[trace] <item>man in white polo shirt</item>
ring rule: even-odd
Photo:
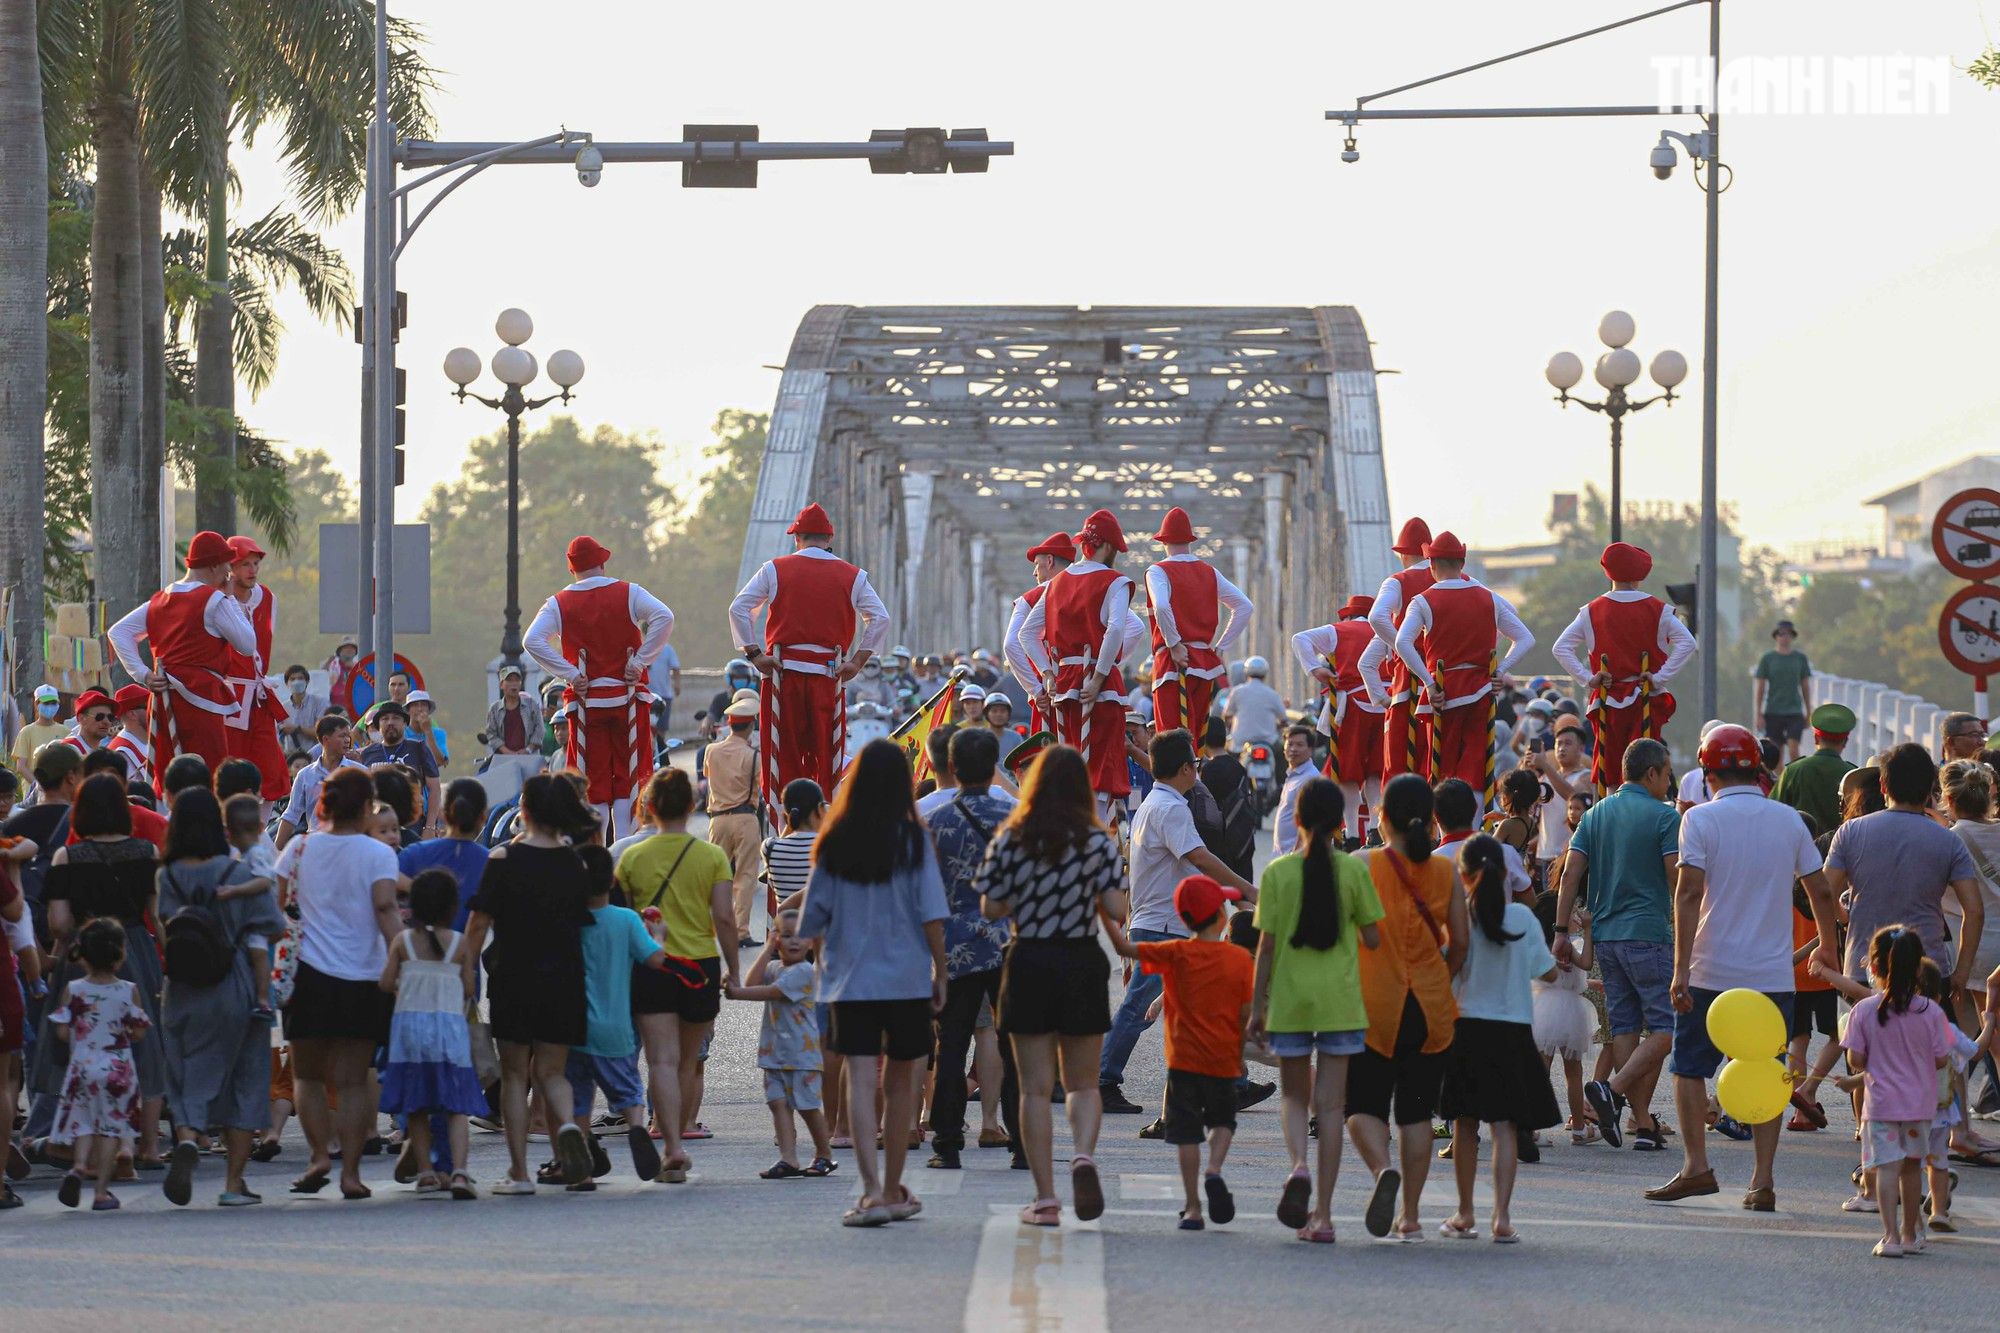
[[[1679,875],[1674,904],[1675,962],[1670,998],[1676,1012],[1670,1060],[1684,1159],[1680,1172],[1667,1184],[1645,1191],[1647,1199],[1666,1202],[1720,1192],[1706,1149],[1707,1082],[1724,1061],[1707,1032],[1708,1009],[1722,992],[1741,987],[1763,992],[1779,1007],[1789,1031],[1793,998],[1792,886],[1796,878],[1808,893],[1819,938],[1813,957],[1837,970],[1837,907],[1809,832],[1794,809],[1764,797],[1759,782],[1761,759],[1757,738],[1742,726],[1722,725],[1709,732],[1698,752],[1699,768],[1708,776],[1712,799],[1685,812],[1681,822]],[[1781,1122],[1777,1117],[1752,1127],[1755,1167],[1742,1207],[1761,1212],[1775,1211],[1773,1169]]]
[[[1198,782],[1193,739],[1185,729],[1177,729],[1155,736],[1149,748],[1154,785],[1133,819],[1128,855],[1131,891],[1127,934],[1135,941],[1162,941],[1189,936],[1190,932],[1174,907],[1174,889],[1189,874],[1204,874],[1240,892],[1246,904],[1255,904],[1256,886],[1234,873],[1203,844],[1185,794]],[[1125,1066],[1140,1035],[1151,1025],[1145,1014],[1162,989],[1162,977],[1141,971],[1132,974],[1103,1046],[1100,1068],[1100,1087],[1106,1113],[1138,1113],[1142,1108],[1125,1097],[1121,1088]]]

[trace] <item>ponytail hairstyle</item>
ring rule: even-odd
[[[488,808],[488,798],[483,784],[472,778],[460,778],[454,780],[445,787],[443,797],[447,825],[452,831],[468,837],[475,837],[482,831]]]
[[[1405,773],[1391,780],[1382,792],[1380,824],[1392,835],[1397,835],[1401,850],[1411,863],[1422,863],[1428,860],[1434,846],[1431,829],[1435,798],[1430,786],[1421,776]]]
[[[437,935],[437,929],[449,923],[455,916],[459,906],[459,887],[456,877],[449,871],[439,867],[422,870],[411,880],[409,894],[410,916],[426,932],[432,953],[442,961],[444,952]]]
[[[1942,1004],[1944,992],[1944,978],[1938,963],[1928,956],[1924,956],[1918,971],[1917,993],[1931,1001]]]
[[[1508,934],[1503,927],[1508,898],[1506,885],[1507,867],[1501,844],[1489,835],[1478,835],[1463,843],[1458,859],[1459,874],[1472,886],[1470,895],[1472,912],[1477,927],[1494,945],[1503,945],[1523,937],[1519,934]]]
[[[1870,968],[1881,986],[1885,998],[1877,1011],[1877,1022],[1886,1026],[1890,1013],[1906,1013],[1917,990],[1920,967],[1924,957],[1921,936],[1912,928],[1900,924],[1883,927],[1872,937],[1869,953]]]
[[[531,777],[524,783],[520,798],[520,811],[537,830],[548,835],[578,842],[587,842],[598,828],[598,818],[577,792],[576,787],[561,774],[542,773]]]
[[[1343,930],[1337,852],[1344,811],[1344,796],[1337,782],[1318,776],[1302,785],[1296,799],[1296,818],[1301,840],[1300,852],[1303,862],[1301,894],[1297,921],[1289,942],[1294,948],[1307,947],[1324,951],[1339,945]]]

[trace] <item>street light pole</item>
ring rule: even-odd
[[[1354,132],[1360,121],[1694,115],[1704,120],[1704,132],[1692,136],[1664,131],[1652,157],[1653,173],[1662,180],[1670,177],[1675,161],[1672,142],[1678,142],[1698,166],[1705,166],[1705,231],[1703,432],[1701,499],[1701,560],[1698,572],[1699,712],[1708,718],[1717,714],[1719,633],[1716,578],[1719,544],[1717,472],[1719,245],[1719,194],[1727,187],[1719,174],[1727,168],[1719,160],[1719,111],[1715,105],[1720,82],[1719,0],[1677,0],[1662,7],[1357,99],[1354,109],[1328,110],[1324,118],[1344,123],[1348,131],[1340,157],[1350,163],[1360,159]],[[1371,101],[1489,67],[1696,5],[1709,7],[1709,105],[1619,105],[1554,107],[1379,109],[1366,106]]]

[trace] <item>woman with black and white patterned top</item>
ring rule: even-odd
[[[1111,1027],[1108,999],[1109,960],[1098,938],[1098,918],[1121,920],[1126,910],[1123,858],[1114,839],[1098,818],[1087,766],[1079,750],[1059,744],[1043,752],[1029,768],[1016,809],[1001,825],[975,878],[988,919],[1012,918],[1013,928],[1001,979],[997,1023],[1014,1048],[1021,1090],[1021,1136],[1036,1188],[1036,1200],[1020,1213],[1024,1224],[1058,1226],[1062,1207],[1053,1189],[1051,1100],[1059,1051],[1073,1141],[1072,1180],[1077,1217],[1088,1221],[1103,1213],[1103,1192],[1092,1158],[1103,1112],[1096,1082],[1103,1035]]]

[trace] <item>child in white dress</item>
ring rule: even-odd
[[[1563,1057],[1569,1118],[1567,1124],[1574,1145],[1596,1143],[1599,1133],[1591,1121],[1583,1092],[1582,1060],[1590,1053],[1598,1016],[1585,994],[1591,984],[1588,973],[1593,961],[1589,911],[1583,908],[1579,913],[1583,926],[1582,937],[1572,937],[1574,965],[1560,965],[1554,982],[1534,981],[1533,1028],[1536,1044],[1550,1067],[1557,1055]],[[1553,936],[1552,922],[1544,920],[1544,931],[1552,946]]]
[[[143,1036],[149,1022],[135,984],[116,975],[125,957],[125,928],[116,920],[98,919],[86,923],[78,935],[78,950],[87,973],[69,983],[48,1017],[58,1037],[70,1044],[69,1062],[50,1142],[73,1145],[73,1165],[59,1183],[58,1199],[66,1208],[78,1206],[86,1169],[96,1176],[93,1211],[115,1210],[121,1205],[109,1188],[118,1151],[135,1138],[141,1098],[131,1045]]]

